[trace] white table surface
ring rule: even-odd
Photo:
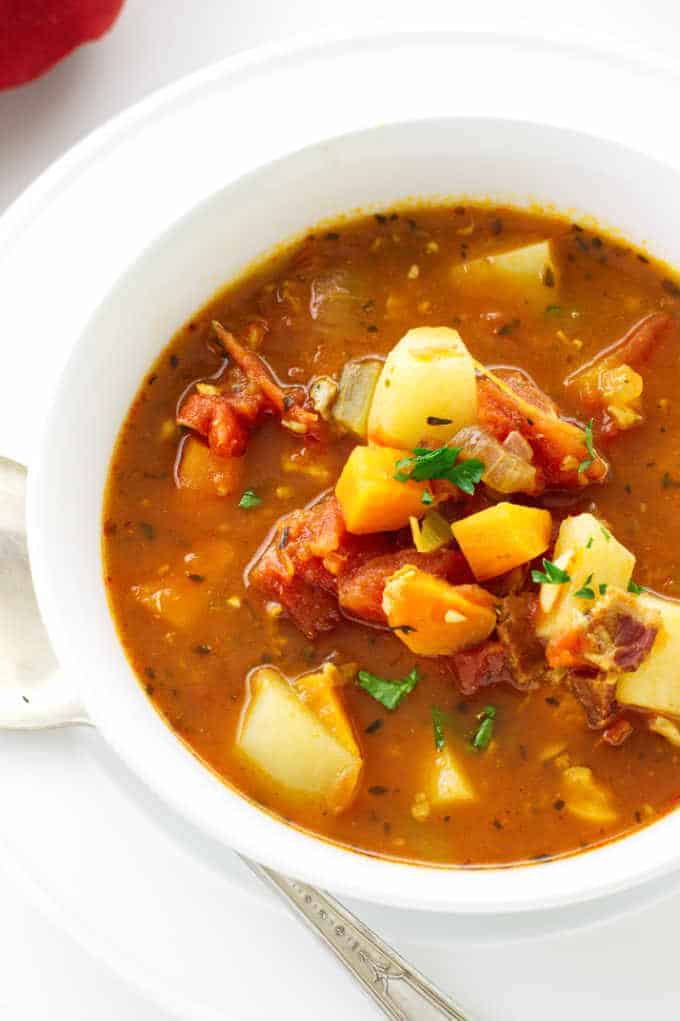
[[[678,60],[680,37],[680,6],[668,0],[570,0],[564,11],[541,0],[486,0],[473,5],[452,0],[346,0],[334,6],[319,0],[168,0],[127,0],[122,16],[110,34],[96,45],[82,48],[37,83],[0,95],[0,212],[55,158],[103,121],[155,89],[199,67],[237,51],[289,36],[321,30],[349,34],[422,25],[504,31],[589,42],[629,52],[644,48]],[[27,1021],[167,1021],[166,1013],[143,999],[47,921],[0,870],[0,1019]],[[597,1016],[609,1021],[616,1010],[602,1001]],[[649,1001],[640,1004],[642,1016],[656,1006]],[[545,990],[546,1001],[536,1020],[549,1008],[549,990]]]

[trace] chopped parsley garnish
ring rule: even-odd
[[[639,595],[647,590],[644,587],[637,584],[631,579],[628,584],[627,589],[628,592],[634,594]]]
[[[411,692],[420,680],[419,669],[415,668],[404,678],[393,680],[382,678],[367,671],[358,671],[359,686],[390,711],[397,708],[405,696]]]
[[[429,506],[433,503],[433,495],[427,490],[422,493],[421,501],[424,505]]]
[[[581,462],[578,467],[578,474],[582,474],[590,468],[594,462],[596,455],[593,444],[593,425],[594,421],[592,417],[587,424],[584,433],[585,439],[584,441],[589,457]]]
[[[601,526],[601,530],[602,534],[608,543],[611,539],[611,533],[603,526]]]
[[[562,312],[561,306],[557,305],[548,305],[545,310],[546,314],[556,315]]]
[[[472,747],[477,750],[485,750],[490,743],[493,736],[494,722],[496,715],[496,710],[494,706],[486,706],[478,716],[480,724],[472,739]]]
[[[593,536],[590,536],[586,544],[586,549],[590,549],[592,546],[594,541]]]
[[[431,708],[434,742],[436,748],[439,752],[445,747],[445,739],[443,726],[444,722],[444,715],[438,707],[432,706]]]
[[[264,501],[251,489],[247,489],[242,495],[238,505],[241,509],[253,509],[259,506]]]
[[[411,456],[398,460],[395,465],[396,469],[395,479],[401,482],[434,480],[439,479],[449,481],[467,494],[472,495],[486,468],[483,462],[475,458],[457,461],[461,449],[454,447],[441,447],[433,450],[418,448],[414,449]]]
[[[582,587],[574,593],[575,597],[586,599],[594,599],[595,595],[594,591],[590,585],[593,577],[592,572],[585,581]]]
[[[543,559],[544,572],[534,569],[531,573],[532,581],[539,584],[564,584],[572,580],[569,574],[551,561]]]
[[[605,583],[601,583],[600,585],[599,583],[598,590],[600,595],[605,595],[609,586]]]

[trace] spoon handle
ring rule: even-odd
[[[348,910],[327,894],[311,886],[244,859],[245,864],[282,897],[290,907],[342,962],[363,988],[382,1009],[385,1015],[394,1021],[472,1021],[459,1007]]]

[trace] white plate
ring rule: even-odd
[[[33,436],[25,415],[28,383],[33,414],[94,307],[143,242],[253,162],[262,162],[316,138],[315,116],[323,116],[326,134],[386,121],[461,112],[542,121],[597,133],[680,165],[678,142],[659,114],[678,93],[678,79],[653,67],[552,44],[478,35],[424,34],[289,49],[279,46],[225,62],[164,90],[96,132],[46,173],[0,222],[0,315],[5,359],[0,405],[0,450],[29,464]],[[123,769],[95,735],[82,732],[36,736],[4,735],[0,743],[0,858],[52,914],[83,943],[183,1018],[296,1016],[375,1017],[328,960],[307,954],[307,938],[266,898],[238,862],[175,819]],[[621,1019],[637,1016],[635,1000],[650,1001],[672,973],[677,896],[608,927],[572,936],[571,929],[648,903],[668,891],[668,881],[612,901],[531,918],[499,918],[467,922],[362,906],[359,911],[426,971],[484,1017],[527,1018],[552,991],[551,1014],[558,1019],[586,1011],[591,990],[603,988],[599,941],[616,948],[609,1001]],[[654,961],[641,972],[636,961],[643,938],[654,945]],[[545,936],[528,950],[517,937]],[[680,1008],[665,994],[666,1011]]]

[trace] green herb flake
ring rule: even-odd
[[[544,559],[542,562],[544,569],[543,573],[535,568],[531,573],[532,581],[539,584],[564,584],[570,582],[571,578],[569,574],[551,561]]]
[[[600,583],[598,587],[599,594],[601,595],[605,595],[609,586],[605,583]]]
[[[492,740],[494,729],[494,723],[496,715],[496,710],[494,706],[486,706],[477,717],[480,721],[480,724],[472,739],[472,747],[477,750],[481,751],[486,749]]]
[[[601,530],[602,534],[607,542],[611,541],[611,533],[603,526],[601,526]]]
[[[584,433],[584,441],[589,457],[581,462],[578,467],[578,474],[584,474],[592,465],[596,457],[593,442],[593,428],[594,420],[592,417],[587,424]]]
[[[454,447],[441,447],[434,449],[415,448],[409,457],[398,460],[395,465],[396,471],[394,478],[399,482],[433,480],[438,479],[447,480],[469,495],[474,495],[475,487],[480,481],[485,469],[484,463],[475,458],[457,461],[461,449]]]
[[[545,309],[545,313],[549,315],[558,315],[562,313],[562,307],[558,305],[548,305]]]
[[[434,742],[436,749],[440,752],[444,747],[446,743],[444,733],[444,716],[441,710],[437,706],[432,706],[431,708]]]
[[[434,502],[433,497],[429,490],[427,490],[422,493],[421,501],[424,505],[429,506]]]
[[[594,599],[595,595],[594,591],[590,585],[593,577],[592,572],[585,581],[582,587],[574,593],[575,597],[585,599]]]
[[[627,589],[628,592],[635,595],[639,595],[646,591],[645,587],[641,586],[636,583],[631,579],[628,584]]]
[[[405,696],[413,690],[421,679],[417,668],[414,668],[406,677],[395,680],[384,679],[367,671],[358,671],[358,685],[386,708],[391,711],[397,708]]]
[[[590,549],[592,547],[594,539],[593,536],[590,536],[586,544],[586,549]]]
[[[261,505],[263,501],[252,489],[245,490],[238,504],[239,508],[246,509],[254,509]]]

